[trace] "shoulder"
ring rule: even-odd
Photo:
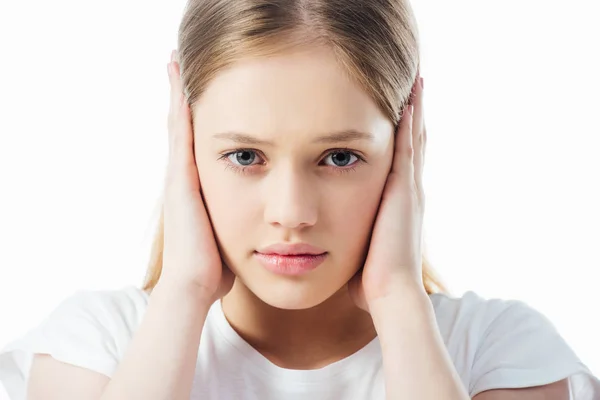
[[[20,338],[16,339],[0,350],[0,381],[8,383],[7,391],[16,395],[12,398],[19,398],[25,389],[34,354],[48,354],[59,361],[94,371],[111,377],[143,317],[148,301],[148,294],[136,287],[130,286],[115,290],[95,290],[75,292],[61,301],[43,321]]]
[[[435,311],[436,317],[441,330],[466,330],[484,335],[486,330],[502,327],[507,321],[525,317],[532,317],[543,320],[547,324],[552,325],[542,314],[521,301],[496,298],[485,298],[472,291],[468,291],[461,296],[455,296],[439,293],[431,294],[430,298]]]
[[[569,378],[572,390],[591,391],[600,390],[600,383],[596,380],[567,343],[555,326],[544,314],[522,301],[510,299],[485,298],[470,290],[461,296],[452,296],[444,294],[431,294],[430,298],[435,311],[439,329],[449,353],[463,380],[467,384],[471,397],[485,390],[496,389],[521,388],[547,384]],[[587,397],[572,397],[576,399]]]
[[[129,286],[124,288],[115,290],[102,290],[78,291],[68,297],[59,304],[42,323],[37,329],[46,335],[57,340],[68,334],[80,336],[85,334],[95,338],[113,342],[115,351],[119,354],[122,350],[120,342],[127,340],[131,337],[142,319],[148,302],[148,295],[138,287]]]
[[[129,286],[121,289],[113,290],[101,290],[79,291],[71,295],[61,302],[44,322],[72,321],[74,317],[85,317],[107,323],[109,327],[114,323],[122,324],[124,328],[131,329],[135,329],[135,325],[139,323],[147,306],[149,295],[139,288],[133,286]]]

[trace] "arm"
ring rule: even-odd
[[[425,400],[468,400],[469,396],[454,367],[438,329],[433,308],[425,292],[407,285],[395,291],[399,296],[382,298],[370,304],[369,308],[381,342],[386,390],[386,399],[394,400],[407,398]]]
[[[102,393],[101,400],[128,400],[133,399],[156,400],[170,400],[189,399],[195,370],[201,333],[211,304],[217,299],[221,298],[232,288],[234,276],[228,269],[224,268],[200,191],[200,182],[194,156],[193,139],[193,130],[189,105],[184,93],[177,53],[173,51],[168,70],[171,87],[171,104],[168,121],[169,133],[169,159],[167,171],[163,214],[164,236],[163,263],[160,280],[152,293],[143,319],[114,375]],[[98,375],[59,365],[53,361],[38,359],[31,385],[31,400],[55,398],[66,399],[97,399],[98,388],[105,383]],[[83,374],[90,384],[82,387],[80,395],[69,394],[61,396],[60,391],[69,388],[76,374]],[[54,379],[44,378],[48,373],[54,373]]]
[[[191,287],[183,288],[175,288],[161,287],[159,283],[151,295],[146,315],[116,372],[100,400],[134,399],[159,400],[188,399],[190,394],[197,358],[201,333],[211,303],[203,299],[201,294]]]
[[[59,362],[48,356],[37,356],[34,362],[29,383],[29,400],[51,400],[55,399],[68,400],[96,399],[109,400],[137,398],[151,400],[168,400],[189,398],[196,362],[201,333],[208,310],[210,302],[204,300],[200,293],[191,288],[173,288],[163,287],[159,284],[154,290],[150,298],[146,314],[127,350],[123,359],[111,380],[101,374]]]
[[[70,400],[80,399],[78,400],[99,399],[104,389],[109,382],[109,378],[99,373],[95,372],[58,361],[49,355],[43,354],[36,354],[34,358],[30,372],[27,391],[27,399],[32,400],[57,400],[59,399]]]
[[[381,299],[371,304],[370,310],[382,345],[384,371],[387,399],[392,400],[406,398],[445,400],[465,400],[469,398],[448,354],[438,329],[433,308],[425,292],[410,286],[394,291],[403,295],[395,298]],[[489,390],[476,395],[472,400],[569,400],[569,389],[567,379],[552,384],[530,388]]]
[[[486,391],[478,394],[472,400],[570,400],[568,379],[565,379],[548,385],[518,389],[503,389]]]

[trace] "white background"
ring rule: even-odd
[[[413,1],[421,31],[428,139],[425,178],[427,196],[426,227],[430,258],[455,295],[471,289],[486,297],[516,298],[527,302],[548,316],[594,374],[600,374],[600,330],[597,293],[600,267],[600,59],[599,4],[595,1]],[[100,2],[30,0],[0,4],[0,346],[38,324],[62,299],[79,289],[106,289],[141,283],[144,276],[166,161],[168,90],[166,67],[184,4],[180,1],[107,0]]]

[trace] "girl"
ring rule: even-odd
[[[519,301],[485,300],[470,292],[457,299],[445,294],[422,255],[422,226],[424,207],[422,176],[427,138],[423,110],[424,83],[418,72],[419,61],[417,29],[410,5],[404,0],[190,0],[180,27],[178,48],[167,68],[172,90],[169,123],[169,162],[162,213],[146,282],[142,288],[77,293],[60,305],[41,325],[5,348],[0,356],[0,376],[12,399],[120,399],[167,400],[174,399],[389,399],[459,400],[598,399],[600,385],[544,316]]]

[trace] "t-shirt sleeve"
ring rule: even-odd
[[[141,291],[135,288],[127,288],[122,290],[108,291],[83,291],[75,293],[59,304],[41,324],[0,350],[0,381],[12,399],[25,399],[27,382],[34,354],[47,354],[59,361],[100,373],[108,377],[112,376],[141,318],[146,299]]]
[[[520,301],[488,302],[489,310],[494,316],[485,329],[481,330],[480,340],[473,361],[469,391],[472,397],[483,391],[494,389],[522,388],[544,385],[568,379],[572,400],[600,400],[600,382],[581,361],[559,333],[553,324],[541,313]]]

